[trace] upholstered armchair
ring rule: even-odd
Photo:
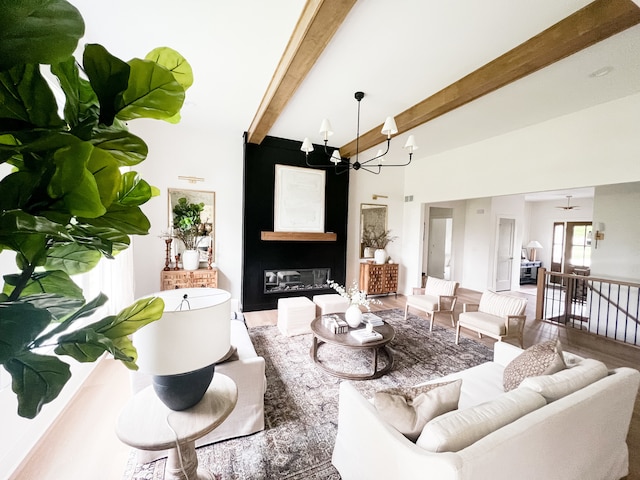
[[[457,299],[456,294],[459,282],[444,280],[428,276],[426,281],[425,288],[414,288],[413,295],[407,297],[404,319],[406,319],[410,307],[425,312],[430,318],[430,331],[432,330],[435,315],[439,314],[449,316],[453,326],[455,326],[454,311]]]
[[[479,304],[463,304],[463,312],[459,314],[456,330],[456,344],[458,344],[461,327],[477,332],[481,339],[483,334],[501,341],[506,338],[512,337],[517,339],[523,349],[523,334],[526,318],[525,311],[527,302],[526,298],[504,294],[500,294],[489,291],[484,291]]]

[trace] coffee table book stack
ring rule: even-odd
[[[367,343],[378,340],[380,340],[384,337],[382,335],[374,330],[370,331],[366,329],[356,329],[358,330],[353,330],[349,332],[351,336],[361,343]]]
[[[322,322],[323,326],[335,334],[348,333],[349,327],[346,321],[338,316],[333,314],[322,315]]]

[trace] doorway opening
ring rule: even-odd
[[[422,258],[426,259],[426,265],[423,264],[423,270],[427,276],[447,280],[451,280],[453,230],[453,209],[447,208],[429,207],[429,221],[428,234],[428,241],[424,243],[426,250]]]

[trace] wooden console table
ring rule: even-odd
[[[393,293],[397,296],[398,286],[398,277],[399,265],[395,263],[376,264],[367,262],[360,264],[360,278],[359,282],[360,288],[366,295],[377,295]]]
[[[217,268],[208,269],[204,268],[192,271],[184,270],[177,270],[161,271],[161,290],[169,290],[185,288],[217,288],[218,271]]]

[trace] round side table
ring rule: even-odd
[[[212,431],[225,420],[234,408],[237,401],[237,387],[234,381],[224,375],[216,373],[202,400],[195,406],[183,411],[172,411],[157,398],[152,386],[145,388],[132,397],[122,410],[116,425],[116,434],[122,442],[132,447],[145,450],[169,450],[165,473],[165,480],[202,480],[215,478],[211,473],[199,468],[195,448],[195,440]]]

